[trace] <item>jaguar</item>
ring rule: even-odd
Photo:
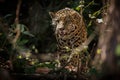
[[[58,50],[60,57],[59,61],[60,61],[61,66],[65,65],[66,64],[68,59],[69,59],[70,54],[72,54],[72,50],[80,46],[87,38],[87,31],[83,17],[76,11],[70,8],[66,8],[59,10],[56,12],[49,12],[49,14],[52,20],[52,25],[53,25],[56,38],[57,42]],[[80,54],[74,54],[71,59],[68,65],[70,66],[68,67],[73,66],[74,68],[78,67],[78,63],[80,58],[79,55]]]

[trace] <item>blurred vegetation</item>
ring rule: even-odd
[[[19,22],[18,26],[20,27],[20,35],[15,43],[11,43],[12,39],[13,41],[16,37],[17,32],[16,34],[14,31],[16,28],[17,27],[14,21],[15,21],[16,15],[16,6],[18,2],[15,2],[18,0],[14,0],[13,4],[5,5],[5,6],[1,4],[8,4],[8,2],[10,1],[6,0],[2,2],[0,2],[1,6],[0,7],[1,10],[0,13],[0,54],[7,62],[7,60],[11,60],[13,65],[12,65],[13,71],[19,73],[26,73],[30,74],[35,73],[37,68],[42,67],[46,67],[53,70],[56,70],[56,67],[57,61],[43,62],[42,64],[39,58],[40,53],[41,54],[52,53],[56,52],[56,47],[57,49],[56,43],[57,45],[56,41],[53,28],[51,24],[51,20],[49,15],[48,12],[51,11],[56,11],[61,9],[67,7],[71,8],[77,11],[82,15],[83,15],[86,25],[86,27],[88,32],[88,36],[89,36],[94,32],[96,28],[97,20],[99,20],[98,23],[101,23],[100,20],[102,21],[102,12],[105,6],[102,5],[102,1],[100,0],[22,0],[22,2],[19,17]],[[91,44],[90,42],[88,53],[94,57],[94,53],[91,53],[95,48],[97,44],[98,37],[95,37]],[[91,68],[88,74],[89,75],[96,75],[100,76],[102,74],[97,73],[97,72],[94,68],[90,67]],[[120,47],[119,44],[116,50],[116,54],[119,55],[119,50],[118,48]],[[54,58],[53,56],[49,58],[51,59]],[[3,10],[4,7],[7,10]],[[4,54],[7,54],[7,56],[4,56]],[[8,7],[11,6],[10,8]],[[14,44],[15,44],[15,48],[14,45]]]

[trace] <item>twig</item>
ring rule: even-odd
[[[22,0],[18,0],[18,2],[16,12],[16,16],[15,20],[16,28],[14,31],[15,34],[16,32],[16,35],[14,39],[12,41],[13,48],[17,47],[16,46],[16,43],[20,35],[20,31],[19,18],[20,9],[22,2]]]
[[[19,24],[19,16],[21,4],[22,4],[22,0],[18,0],[18,2],[16,12],[15,24]]]
[[[95,30],[97,30],[93,32],[83,44],[76,48],[72,50],[72,53],[71,53],[69,58],[67,62],[68,63],[69,63],[73,55],[78,53],[84,50],[90,43],[94,38],[96,35],[98,31],[97,27]]]
[[[22,1],[23,0],[18,0],[17,9],[16,7],[16,12],[15,25],[16,27],[14,31],[12,32],[16,33],[15,37],[13,38],[11,42],[13,50],[14,49],[16,49],[16,43],[18,39],[20,36],[20,31],[19,18],[20,9]],[[11,54],[10,58],[11,64],[11,70],[13,70],[12,59],[13,61],[12,56]]]

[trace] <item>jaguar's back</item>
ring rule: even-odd
[[[56,12],[57,13],[50,12],[50,15],[52,19],[52,25],[54,26],[55,30],[55,34],[58,44],[58,51],[59,51],[61,55],[68,54],[70,55],[71,54],[71,50],[81,45],[87,38],[87,33],[84,21],[82,17],[79,13],[74,10],[69,8],[64,8],[66,9],[62,9]],[[72,64],[73,63],[69,63],[74,66],[76,66],[77,62],[76,64],[78,57],[78,54],[77,56],[75,55],[74,55],[72,59],[72,60],[69,61],[73,62],[74,61],[74,63]],[[63,58],[59,59],[63,62],[65,62]],[[70,49],[70,51],[66,50],[69,49]],[[73,58],[75,58],[74,59],[73,61]],[[66,59],[68,59],[67,57]]]

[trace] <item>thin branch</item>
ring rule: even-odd
[[[18,0],[18,2],[16,12],[16,16],[15,20],[16,28],[14,31],[14,33],[16,33],[15,37],[12,41],[13,48],[17,47],[16,46],[16,42],[18,39],[20,35],[20,25],[18,25],[19,23],[19,19],[20,9],[22,2],[22,0]]]
[[[18,0],[18,2],[16,10],[16,14],[15,23],[16,27],[14,31],[12,32],[16,33],[15,37],[13,38],[11,42],[13,50],[14,49],[16,49],[16,43],[18,39],[20,36],[20,31],[19,18],[20,9],[22,1],[23,0]],[[10,58],[11,64],[11,70],[13,70],[12,59],[13,61],[12,56],[11,54]]]
[[[69,58],[67,62],[69,63],[73,55],[82,51],[86,48],[87,48],[87,47],[90,43],[95,37],[98,32],[98,31],[97,27],[95,30],[88,38],[83,44],[76,48],[72,50],[72,53],[71,53]]]
[[[16,14],[15,23],[18,24],[19,24],[19,17],[20,9],[22,2],[22,0],[18,0],[17,9],[16,10]]]

